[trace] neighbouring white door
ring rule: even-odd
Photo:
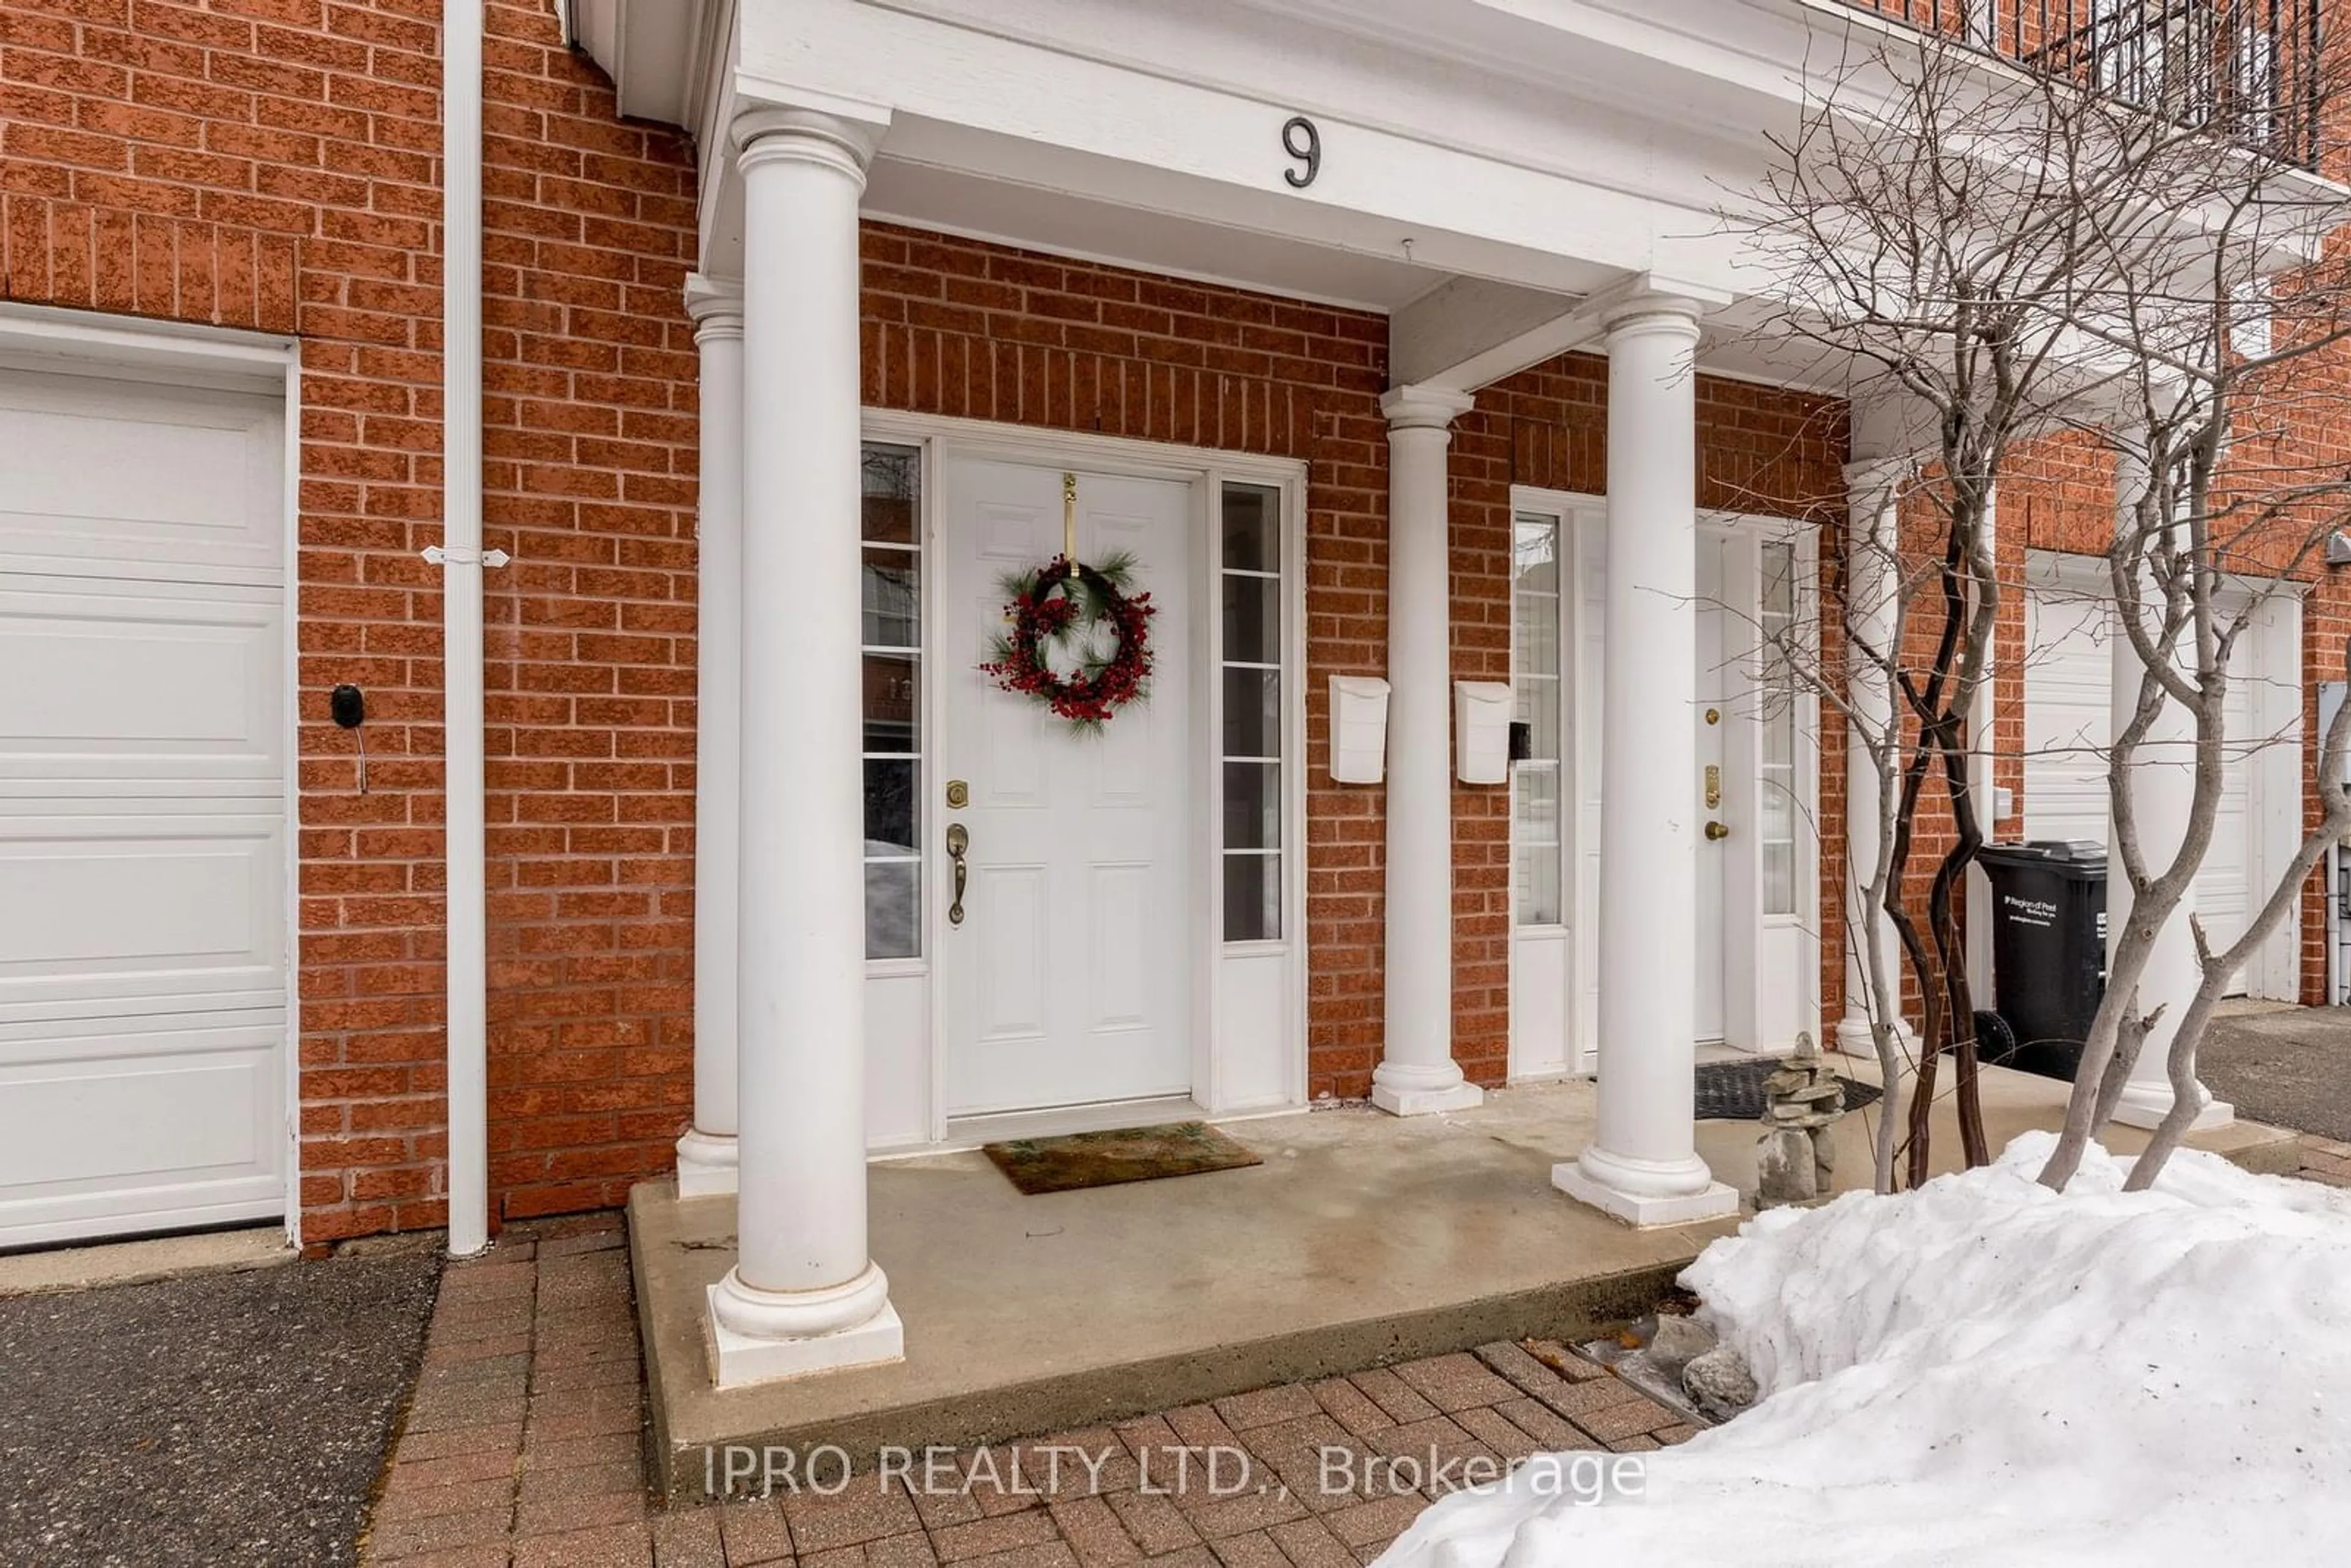
[[[1696,689],[1689,722],[1695,726],[1697,778],[1689,782],[1700,828],[1697,842],[1695,1017],[1698,1040],[1719,1041],[1726,1036],[1726,964],[1725,919],[1727,874],[1725,836],[1708,837],[1708,825],[1725,822],[1733,789],[1726,740],[1732,691],[1748,684],[1741,674],[1729,666],[1725,631],[1726,553],[1732,547],[1720,537],[1702,530],[1698,542],[1696,579]],[[1752,703],[1740,703],[1741,715],[1751,713]]]
[[[1032,573],[1063,549],[1063,470],[953,457],[946,464],[942,562],[943,734],[927,847],[949,902],[957,878],[945,844],[952,825],[967,832],[960,921],[943,925],[939,952],[946,1113],[965,1116],[1188,1093],[1192,1087],[1191,997],[1202,926],[1194,895],[1197,864],[1190,696],[1193,487],[1184,483],[1079,473],[1076,528],[1079,558],[1090,565],[1124,552],[1157,612],[1149,623],[1154,665],[1148,695],[1092,732],[1080,731],[1028,696],[1001,692],[979,671],[1002,624],[1008,574]],[[948,803],[958,783],[968,796],[961,808]]]
[[[285,1204],[287,967],[286,682],[281,402],[273,397],[0,368],[0,1248],[277,1216]]]
[[[1638,657],[1638,652],[1611,647],[1605,624],[1606,524],[1601,505],[1534,492],[1520,503],[1519,537],[1522,552],[1513,608],[1514,680],[1520,682],[1521,716],[1555,698],[1541,690],[1549,641],[1558,643],[1558,678],[1567,705],[1557,766],[1540,766],[1513,779],[1513,910],[1534,917],[1518,921],[1512,950],[1512,1073],[1530,1077],[1589,1069],[1604,975],[1598,973],[1596,933],[1601,859],[1609,852],[1600,834],[1604,663],[1611,656]],[[1700,833],[1693,875],[1695,1039],[1721,1041],[1730,1033],[1731,1000],[1757,985],[1749,954],[1759,945],[1732,943],[1727,923],[1732,888],[1729,855],[1738,840],[1704,838],[1705,821],[1755,821],[1755,805],[1754,747],[1734,746],[1733,717],[1751,725],[1758,709],[1751,675],[1730,643],[1727,593],[1752,618],[1752,585],[1740,570],[1738,532],[1706,527],[1698,538],[1695,627],[1696,681],[1688,714],[1658,716],[1696,726],[1695,775],[1687,785]],[[1563,859],[1565,885],[1555,903],[1542,895],[1550,859]],[[1706,810],[1707,768],[1719,768],[1719,809]],[[1553,571],[1541,557],[1546,547],[1559,551],[1557,604],[1548,595]],[[1539,760],[1550,750],[1537,727],[1531,749]],[[1558,912],[1566,912],[1565,943],[1552,935]],[[1564,852],[1552,841],[1563,830],[1573,836]],[[1552,1039],[1570,1028],[1573,1050]],[[1555,523],[1560,543],[1548,544]]]

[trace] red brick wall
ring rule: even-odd
[[[490,1179],[504,1215],[516,1217],[619,1205],[632,1182],[668,1167],[690,1107],[697,354],[682,297],[697,244],[694,161],[682,135],[620,119],[601,73],[563,47],[549,1],[493,0],[486,49],[485,293],[486,538],[516,559],[486,579],[488,808]]]
[[[299,995],[303,1234],[309,1240],[443,1222],[440,577],[416,553],[439,538],[439,6],[431,0],[9,0],[0,7],[0,298],[300,335]],[[550,5],[492,0],[486,56],[487,525],[517,563],[488,579],[493,1185],[504,1213],[616,1203],[630,1178],[663,1165],[686,1099],[692,622],[693,354],[679,293],[693,234],[692,172],[682,138],[616,121],[610,88],[564,49]],[[371,793],[354,793],[350,738],[325,721],[326,689],[345,679],[368,688]]]

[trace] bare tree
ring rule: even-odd
[[[2117,634],[2135,668],[2106,770],[2115,862],[2109,869],[2110,902],[2128,904],[2112,944],[2107,989],[2087,1042],[2060,1141],[2041,1179],[2062,1189],[2089,1141],[2113,1115],[2147,1039],[2165,1032],[2172,1106],[2130,1178],[2135,1188],[2151,1184],[2203,1103],[2194,1064],[2214,1003],[2299,899],[2322,854],[2351,824],[2342,780],[2347,723],[2339,716],[2317,746],[2318,811],[2281,875],[2262,890],[2243,928],[2219,951],[2191,909],[2192,959],[2164,953],[2210,845],[2233,751],[2225,718],[2240,649],[2264,606],[2351,521],[2351,475],[2342,455],[2311,439],[2350,389],[2343,350],[2351,332],[2351,256],[2329,239],[2351,216],[2343,191],[2302,167],[2340,165],[2327,131],[2341,118],[2342,58],[2313,50],[2294,96],[2301,128],[2291,149],[2275,143],[2277,81],[2240,77],[2229,91],[2080,108],[2088,147],[2129,148],[2141,170],[2139,204],[2192,219],[2158,225],[2106,203],[2096,212],[2095,244],[2116,258],[2114,287],[2078,295],[2068,324],[2118,361],[2108,416],[2087,429],[2113,455],[2117,476],[2116,530],[2106,558]],[[2241,34],[2230,57],[2274,63],[2274,53]],[[2193,984],[2171,983],[2170,965],[2192,963]]]
[[[2058,329],[2082,248],[2071,205],[2036,169],[2053,162],[2043,96],[2020,78],[1988,75],[1979,56],[1925,36],[1873,41],[1806,80],[1821,83],[1754,195],[1727,214],[1756,235],[1781,299],[1768,329],[1824,380],[1842,383],[1880,446],[1916,455],[1917,473],[1890,516],[1858,531],[1843,555],[1844,669],[1814,666],[1812,684],[1870,758],[1878,815],[1874,865],[1854,868],[1846,940],[1856,943],[1876,1050],[1890,1101],[1910,1073],[1907,1178],[1923,1179],[1939,1061],[1953,1058],[1964,1155],[1970,1164],[1989,1157],[1975,1092],[1976,1044],[1959,903],[1967,868],[1983,840],[1973,719],[1985,691],[2002,600],[1994,535],[1997,484],[2016,445],[2048,426],[2078,383]],[[1913,873],[1925,805],[1938,797],[1952,831],[1918,891]],[[1904,1027],[1905,972],[1915,985],[1922,1018],[1914,1062]],[[1878,1185],[1894,1183],[1892,1112],[1877,1138]],[[1882,915],[1898,942],[1901,962],[1890,964],[1872,932]]]
[[[2051,440],[2086,440],[2114,455],[2120,489],[2108,564],[2118,632],[2138,658],[2137,704],[2106,758],[2117,902],[2128,904],[2058,1148],[2043,1179],[2061,1187],[2118,1102],[2144,1039],[2168,1024],[2171,1080],[2188,1087],[2139,1169],[2149,1181],[2193,1115],[2195,1045],[2228,978],[2290,909],[2323,850],[2351,821],[2340,783],[2345,721],[2325,738],[2320,818],[2241,934],[2217,954],[2196,928],[2199,985],[2177,1019],[2139,1002],[2147,967],[2205,856],[2221,795],[2230,661],[2261,600],[2223,599],[2232,573],[2257,567],[2276,589],[2351,517],[2344,464],[2297,439],[2314,399],[2340,394],[2349,264],[2324,242],[2351,211],[2302,165],[2328,166],[2334,60],[2307,39],[2284,61],[2276,9],[2222,3],[2147,13],[2145,37],[2038,37],[2029,58],[1991,59],[1983,37],[1856,29],[1775,154],[1759,190],[1726,214],[1757,234],[1778,286],[1771,329],[1824,380],[1844,384],[1878,445],[1917,460],[1896,524],[1854,530],[1844,559],[1845,668],[1814,667],[1813,685],[1870,758],[1881,809],[1875,865],[1855,867],[1846,940],[1859,941],[1876,1051],[1891,1092],[1903,1061],[1904,975],[1877,958],[1868,925],[1881,912],[1893,927],[1921,1019],[1905,1176],[1920,1180],[1938,1061],[1954,1058],[1966,1159],[1986,1157],[1973,1097],[1975,1032],[1959,914],[1964,874],[1982,841],[1979,766],[1992,744],[1978,720],[2002,603],[1995,539],[1997,490]],[[1878,1183],[1892,1185],[1891,1127],[1880,1130]],[[2187,783],[2188,810],[2141,811],[2144,795],[2176,802]],[[1939,854],[1914,869],[1923,838],[1949,829]]]

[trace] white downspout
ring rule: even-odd
[[[444,571],[446,925],[447,1160],[448,1251],[461,1257],[480,1253],[488,1246],[486,1053],[486,991],[482,507],[481,222],[484,0],[449,0],[443,9],[444,378],[444,535],[441,548],[425,552]]]

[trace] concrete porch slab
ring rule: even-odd
[[[958,1445],[1067,1430],[1248,1390],[1525,1336],[1579,1337],[1646,1309],[1709,1239],[1736,1228],[1736,1218],[1677,1228],[1635,1230],[1552,1190],[1551,1169],[1581,1150],[1593,1127],[1593,1086],[1575,1082],[1494,1092],[1472,1109],[1405,1120],[1361,1105],[1228,1124],[1266,1163],[1248,1169],[1035,1197],[1023,1197],[977,1152],[880,1162],[871,1167],[871,1241],[905,1327],[904,1362],[721,1392],[713,1386],[705,1292],[734,1261],[732,1197],[679,1197],[670,1181],[643,1183],[631,1196],[629,1224],[660,1486],[683,1500],[703,1496],[710,1445],[839,1446],[862,1462],[883,1446]],[[2022,1074],[1988,1071],[1983,1099],[1994,1148],[2030,1126],[2054,1126],[2066,1086]],[[1752,1192],[1756,1128],[1746,1123],[1699,1123],[1699,1151],[1722,1182]],[[2191,1140],[2260,1169],[2294,1169],[2292,1136],[2243,1124]],[[1856,1114],[1841,1125],[1840,1179],[1866,1185],[1868,1119]],[[1958,1164],[1948,1104],[1938,1107],[1939,1166]],[[2134,1150],[2145,1135],[2116,1128],[2110,1146]]]
[[[1552,1191],[1549,1169],[1580,1145],[1591,1127],[1588,1084],[1494,1092],[1477,1109],[1403,1120],[1361,1106],[1234,1123],[1226,1129],[1265,1158],[1259,1167],[1033,1197],[1023,1197],[977,1152],[876,1163],[871,1169],[871,1243],[905,1325],[904,1363],[726,1392],[712,1388],[702,1311],[705,1289],[733,1262],[734,1201],[726,1197],[679,1199],[667,1181],[640,1185],[628,1211],[661,1484],[676,1496],[703,1491],[705,1446],[727,1441],[810,1447],[831,1442],[862,1458],[886,1445],[960,1444],[1073,1428],[1225,1395],[1531,1334],[1574,1336],[1644,1310],[1701,1248],[1732,1223],[1635,1232]]]

